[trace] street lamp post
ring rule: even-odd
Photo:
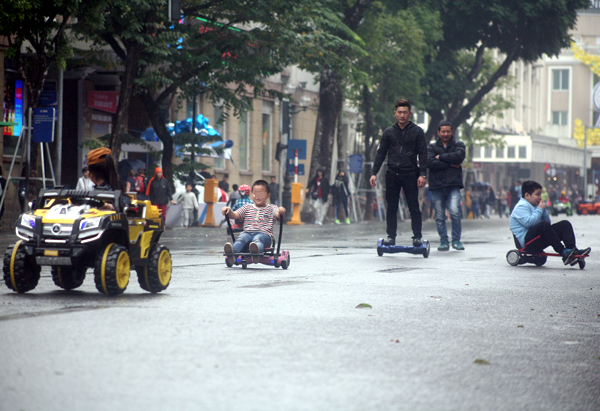
[[[588,128],[589,127],[585,126],[584,133],[584,154],[583,175],[583,181],[584,185],[583,190],[583,196],[584,200],[587,200],[587,136]]]

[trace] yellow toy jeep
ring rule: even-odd
[[[20,215],[16,222],[16,234],[21,240],[9,246],[5,254],[3,267],[4,281],[9,288],[22,294],[37,287],[42,266],[50,266],[54,283],[63,289],[72,290],[82,285],[88,268],[93,268],[96,288],[107,296],[121,294],[128,286],[131,268],[135,268],[141,288],[152,293],[157,293],[167,288],[170,282],[172,268],[171,255],[167,247],[158,243],[164,227],[158,208],[145,201],[136,200],[120,191],[93,190],[45,189],[40,192],[32,211]]]

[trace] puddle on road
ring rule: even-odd
[[[240,288],[266,288],[282,286],[295,285],[306,283],[310,283],[312,281],[280,281],[282,282],[264,283],[265,284],[250,285],[237,287]]]
[[[400,272],[413,270],[416,268],[403,267],[405,268],[391,268],[387,269],[377,270],[377,272]]]
[[[109,308],[109,306],[73,306],[71,307],[65,307],[53,310],[40,312],[21,313],[2,316],[0,316],[0,321],[12,320],[19,319],[30,318],[43,316],[61,314],[66,314],[76,312],[89,311],[93,310]]]

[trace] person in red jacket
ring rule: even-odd
[[[163,170],[157,167],[155,170],[154,177],[149,181],[146,193],[152,204],[156,206],[161,210],[163,221],[166,221],[167,203],[176,204],[172,199],[172,191],[169,183],[163,176]]]

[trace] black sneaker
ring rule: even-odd
[[[591,251],[591,247],[590,247],[580,250],[577,251],[577,255],[584,256],[585,256],[589,255]]]
[[[570,263],[571,266],[575,266],[577,264],[582,260],[590,253],[591,249],[589,246],[588,248],[581,250],[576,249],[575,255]]]
[[[422,245],[422,239],[420,238],[413,237],[413,246],[416,247],[421,247]]]
[[[395,238],[390,236],[389,236],[383,241],[383,245],[387,246],[394,245],[395,245]]]
[[[577,251],[576,247],[572,249],[564,249],[562,253],[563,257],[562,257],[564,265],[570,265],[573,261],[577,252]]]

